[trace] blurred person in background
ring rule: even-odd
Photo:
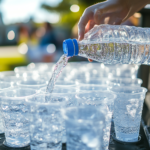
[[[29,31],[28,27],[27,27],[23,25],[22,24],[19,28],[19,35],[18,44],[24,43],[28,43],[29,37]]]
[[[84,38],[84,34],[87,32],[96,25],[104,24],[119,25],[125,21],[130,17],[136,12],[143,8],[143,7],[149,3],[150,3],[150,0],[107,0],[107,1],[96,4],[91,6],[86,9],[81,17],[79,22],[78,25],[78,39],[81,40]],[[88,60],[91,61],[93,60]]]
[[[31,46],[37,46],[39,42],[39,39],[37,35],[37,28],[33,27],[35,28],[32,28],[29,34],[29,38],[28,45]]]
[[[28,42],[29,47],[28,54],[28,59],[33,62],[51,62],[55,61],[56,54],[55,52],[58,44],[53,27],[52,26],[49,22],[45,22],[38,28],[34,28],[30,33],[30,42]]]
[[[43,26],[44,28],[43,27],[43,32],[44,32],[40,39],[39,44],[41,46],[42,46],[52,43],[55,45],[57,45],[57,41],[55,35],[55,33],[54,33],[52,25],[48,22],[45,22]]]

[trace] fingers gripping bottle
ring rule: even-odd
[[[68,39],[63,42],[63,48],[64,54],[68,56],[69,57],[76,56],[80,56],[92,59],[93,60],[104,63],[105,64],[119,64],[117,63],[124,64],[150,64],[150,29],[131,26],[117,25],[98,25],[85,34],[84,38],[82,41],[78,41],[75,39]]]

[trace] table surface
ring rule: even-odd
[[[142,128],[141,126],[140,134],[142,138],[141,141],[135,144],[122,143],[116,142],[118,141],[113,140],[113,138],[111,138],[110,143],[109,150],[150,150],[150,148],[147,141],[146,137]],[[4,135],[0,135],[1,140],[0,141],[0,150],[30,150],[30,147],[29,146],[24,148],[9,148],[3,145],[3,142],[5,139]],[[66,150],[66,144],[64,144],[63,143],[62,150]]]

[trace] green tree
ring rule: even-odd
[[[95,0],[64,0],[57,5],[58,6],[53,7],[47,4],[42,4],[42,6],[40,6],[48,11],[52,12],[56,12],[60,14],[61,18],[59,22],[59,24],[64,25],[66,25],[70,27],[71,29],[75,24],[76,23],[77,23],[84,10],[89,6],[95,4],[99,2],[104,1],[105,0],[99,0],[101,1]],[[77,12],[72,12],[71,13],[70,8],[73,4],[77,4],[80,8],[81,9]]]

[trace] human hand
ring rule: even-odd
[[[150,2],[150,0],[107,0],[107,1],[93,5],[87,8],[82,15],[78,24],[78,39],[79,41],[83,39],[84,38],[84,34],[94,27],[95,24],[99,25],[100,24],[107,24],[118,25],[125,21],[137,11],[144,7],[144,6]],[[91,59],[90,61],[92,61]]]
[[[92,28],[95,24],[99,25],[100,24],[109,24],[116,25],[120,24],[126,20],[131,16],[137,11],[144,7],[144,6],[150,2],[150,0],[107,0],[107,1],[93,5],[87,8],[86,9],[81,17],[79,22],[78,25],[78,39],[81,40],[84,38],[84,34]]]

